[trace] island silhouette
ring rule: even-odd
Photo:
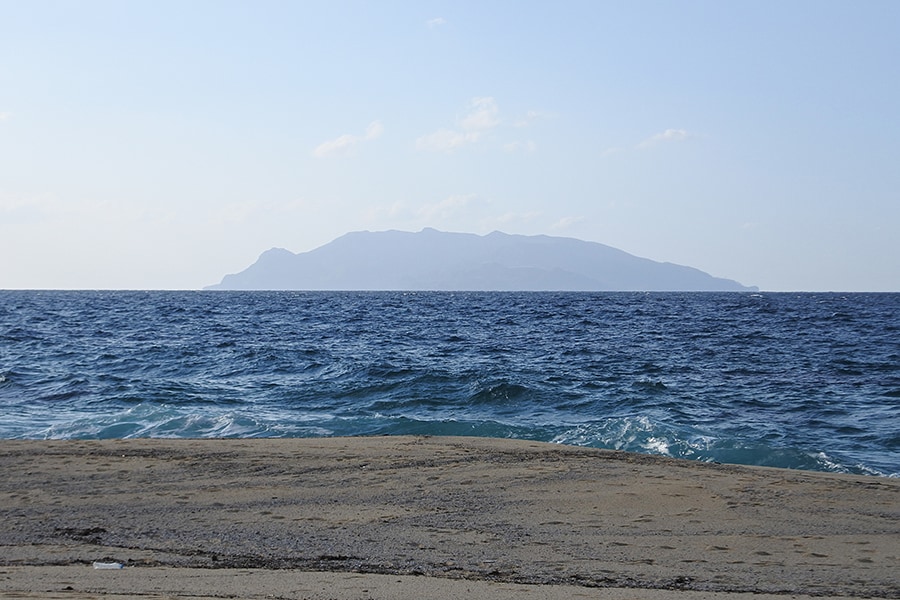
[[[263,253],[254,264],[239,273],[226,275],[219,284],[208,286],[207,290],[458,291],[757,291],[732,280],[716,277],[695,268],[642,258],[603,244],[565,237],[513,235],[496,231],[486,235],[445,232],[426,227],[419,232],[391,231],[349,233],[311,251],[296,254],[282,248],[273,248]]]

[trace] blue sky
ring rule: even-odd
[[[503,2],[73,1],[0,1],[0,288],[95,288],[198,289],[248,266],[268,247],[307,252],[349,231],[400,229],[561,235],[602,242],[640,256],[688,265],[767,290],[900,290],[900,2],[758,1]]]

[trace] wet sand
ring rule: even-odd
[[[774,596],[900,597],[900,480],[709,464],[533,442],[479,438],[379,437],[295,439],[54,441],[0,441],[0,596],[27,598],[147,597],[424,598],[742,598]],[[92,561],[121,561],[123,570],[94,570]]]

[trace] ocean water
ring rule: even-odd
[[[461,293],[2,291],[0,295],[0,438],[271,437],[419,434],[505,437],[617,449],[698,460],[900,477],[900,294],[672,293]]]

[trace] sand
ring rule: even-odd
[[[378,437],[364,438],[188,440],[27,441],[0,440],[0,596],[14,598],[139,598],[208,597],[344,599],[453,598],[765,599],[791,597],[900,598],[900,480],[702,463],[534,442],[478,438]],[[122,570],[95,570],[93,561],[120,561]]]

